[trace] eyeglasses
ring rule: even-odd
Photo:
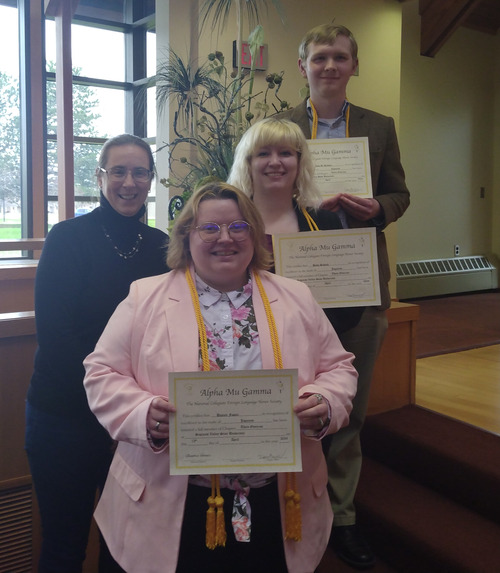
[[[195,227],[202,241],[209,243],[219,240],[221,233],[221,228],[226,227],[228,233],[231,238],[236,241],[242,241],[249,237],[251,226],[246,221],[238,220],[228,224],[219,225],[212,222],[207,222]]]
[[[117,182],[122,181],[126,178],[128,173],[130,172],[134,180],[134,181],[144,183],[150,181],[152,177],[153,172],[145,168],[139,167],[129,169],[125,167],[121,166],[117,166],[111,168],[107,170],[101,167],[99,169],[101,172],[106,173],[111,181],[115,181]]]

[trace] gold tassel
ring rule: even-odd
[[[296,492],[294,495],[295,510],[294,529],[294,535],[293,539],[296,541],[301,541],[302,520],[301,515],[301,509],[300,502],[301,498],[299,493]]]
[[[225,547],[227,534],[226,533],[224,515],[223,504],[224,506],[224,500],[220,493],[215,497],[217,511],[216,516],[216,536],[215,541],[217,546]]]
[[[293,500],[294,496],[294,492],[287,488],[284,495],[285,499],[285,539],[291,539],[293,535],[292,523],[293,519],[293,512],[294,502]]]
[[[212,496],[211,494],[207,499],[209,507],[207,511],[206,518],[206,547],[210,549],[214,549],[216,545],[215,544],[215,521],[216,523],[215,514],[215,498],[212,491]]]
[[[219,546],[225,546],[227,536],[226,534],[223,508],[224,500],[220,493],[219,475],[211,475],[212,483],[212,487],[211,494],[207,500],[209,507],[207,511],[206,528],[206,547],[210,549],[214,549]]]
[[[285,498],[285,539],[289,539],[295,541],[301,541],[301,532],[302,526],[300,500],[300,495],[296,491],[296,483],[295,474],[291,473],[286,473],[286,488],[284,496]]]

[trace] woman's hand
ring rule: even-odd
[[[328,404],[321,394],[318,393],[300,397],[298,402],[294,407],[294,411],[298,417],[302,431],[311,434],[318,434],[330,423],[329,414],[329,409]]]
[[[175,407],[163,397],[157,397],[152,400],[149,408],[146,421],[147,430],[154,440],[168,440],[169,436],[169,413],[176,411]]]

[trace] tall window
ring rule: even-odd
[[[19,55],[18,14],[16,1],[0,5],[0,238],[9,239],[21,238],[20,211],[21,202],[20,183],[20,139],[19,98]]]
[[[156,67],[154,0],[79,0],[71,29],[73,81],[74,185],[76,215],[86,212],[98,204],[99,198],[94,172],[100,147],[108,137],[127,132],[146,138],[154,147],[156,132],[154,89],[149,86]],[[19,44],[17,0],[0,0],[0,174],[0,238],[20,238],[29,232],[29,224],[22,218],[43,217],[47,230],[59,220],[58,206],[57,123],[55,79],[56,48],[55,43],[55,22],[48,17],[45,22],[45,52],[46,118],[30,118],[46,122],[47,166],[46,196],[43,203],[46,207],[44,213],[26,211],[22,205],[24,195],[21,189],[21,155],[19,142],[22,137],[23,123],[19,116],[19,58],[12,52]],[[149,198],[149,223],[155,225],[154,206],[155,195],[154,189]],[[0,258],[13,255],[0,252]]]

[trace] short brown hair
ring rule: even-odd
[[[106,141],[101,149],[98,162],[98,166],[97,173],[100,168],[105,168],[107,163],[110,148],[117,146],[128,145],[135,145],[145,150],[149,161],[149,169],[154,175],[155,171],[154,159],[150,145],[145,141],[139,137],[131,134],[122,134],[111,138]]]
[[[234,200],[238,206],[243,218],[251,226],[251,236],[254,248],[254,252],[250,266],[257,270],[270,268],[272,257],[265,245],[265,230],[263,221],[253,202],[240,190],[226,183],[217,181],[206,184],[194,191],[192,195],[175,220],[172,230],[168,248],[167,263],[171,269],[185,269],[192,261],[189,248],[189,235],[195,224],[198,214],[200,203],[206,200],[213,199],[217,200],[228,199]]]
[[[335,25],[331,23],[317,26],[311,29],[304,37],[299,47],[299,58],[304,62],[308,56],[309,46],[311,43],[320,44],[333,44],[338,36],[345,36],[350,40],[351,46],[351,54],[354,60],[357,60],[358,50],[358,46],[353,34],[346,26]]]

